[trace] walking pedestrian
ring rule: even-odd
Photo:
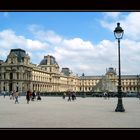
[[[29,104],[31,93],[31,91],[29,89],[26,94],[27,105],[28,104]]]
[[[33,102],[36,97],[35,91],[35,89],[32,94],[32,100]]]
[[[3,93],[4,99],[6,95],[5,91],[4,90]]]
[[[63,94],[63,99],[65,99],[66,95],[65,91]]]
[[[105,92],[103,94],[105,100],[107,97],[107,93]]]
[[[37,95],[37,100],[41,100],[40,92],[38,92]]]
[[[14,90],[13,89],[12,96],[12,97],[14,101],[16,91]]]
[[[13,92],[14,91],[11,91],[9,96],[11,101],[12,98]]]
[[[75,100],[75,96],[73,91],[72,96],[72,100],[74,101]]]
[[[15,95],[15,104],[20,102],[18,100],[19,94],[19,93],[20,92],[16,91],[14,97]]]
[[[71,101],[71,92],[69,90],[68,95],[68,101]]]
[[[73,93],[74,97],[74,100],[76,100],[76,92]]]

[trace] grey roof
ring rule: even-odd
[[[68,68],[62,68],[61,72],[65,75],[68,76],[70,75],[70,69]]]
[[[25,50],[19,49],[11,49],[10,54],[13,53],[17,56],[18,63],[19,62],[23,62],[24,57],[26,57],[26,53]],[[6,61],[7,63],[7,60]]]
[[[137,79],[138,78],[137,75],[121,75],[121,79]]]
[[[92,79],[90,80],[95,79],[101,79],[103,77],[101,76],[81,76],[78,78],[83,79]]]
[[[101,79],[106,76],[103,75],[101,76],[81,76],[78,78],[83,79],[90,79],[88,80],[97,79]],[[121,79],[137,79],[138,78],[137,75],[121,75]],[[140,78],[140,77],[139,76],[139,78]]]
[[[113,73],[115,76],[116,74],[116,72],[114,68],[110,67],[107,71],[106,74]]]
[[[44,58],[40,63],[40,65],[47,65],[47,58]]]
[[[44,58],[40,63],[40,65],[47,65],[48,64],[48,60],[47,56],[44,56]],[[52,56],[50,56],[50,65],[52,65],[57,64],[57,63],[54,57]]]

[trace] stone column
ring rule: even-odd
[[[31,81],[29,86],[31,91],[33,91],[33,83]]]
[[[4,82],[1,82],[0,87],[0,91],[3,91]]]
[[[16,90],[16,84],[17,83],[13,82],[13,90]]]
[[[5,79],[8,79],[8,73],[6,71],[5,75]]]
[[[7,81],[5,84],[5,90],[9,92],[9,85]]]
[[[13,72],[13,79],[16,79],[16,74],[17,73]]]
[[[22,84],[24,83],[20,82],[19,82],[18,86],[19,90],[19,92],[22,92]]]
[[[2,78],[3,80],[4,78],[4,73],[1,74]]]
[[[22,73],[19,73],[19,79],[22,80],[23,80],[22,75]]]

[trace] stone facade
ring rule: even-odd
[[[83,90],[87,92],[91,91],[98,92],[106,91],[113,92],[117,92],[118,78],[117,74],[116,73],[116,69],[112,68],[108,68],[110,69],[106,69],[106,71],[105,75],[99,76],[81,76],[80,79],[81,79],[80,82],[81,91],[83,91]],[[140,76],[138,75],[121,75],[121,79],[122,91],[125,92],[140,92]]]
[[[8,92],[13,90],[17,90],[21,92],[25,92],[29,89],[38,91],[43,92],[58,92],[70,90],[73,91],[79,91],[78,82],[79,84],[79,78],[71,74],[68,75],[68,76],[64,74],[59,71],[59,66],[56,61],[54,57],[49,55],[45,56],[43,60],[41,61],[39,65],[33,64],[30,63],[30,58],[23,49],[12,49],[7,57],[6,61],[0,61],[0,91],[6,91]]]
[[[112,68],[110,68],[106,70],[106,74],[102,76],[85,76],[83,75],[79,77],[75,75],[70,72],[69,68],[62,68],[61,72],[59,66],[54,57],[50,55],[44,56],[43,60],[41,61],[39,65],[30,63],[30,56],[24,51],[26,50],[18,49],[12,49],[7,57],[6,61],[0,60],[0,92],[4,91],[9,92],[13,90],[17,90],[21,92],[25,92],[29,89],[33,91],[34,90],[42,92],[61,92],[70,90],[71,91],[82,92],[86,92],[95,91],[95,89],[98,89],[98,91],[103,91],[102,87],[106,84],[108,88],[107,90],[110,91],[115,92],[117,87],[117,78],[116,70]],[[140,77],[136,75],[122,75],[122,91],[127,92],[137,92],[139,88],[139,79]],[[106,90],[105,85],[104,87]]]

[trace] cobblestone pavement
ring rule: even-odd
[[[117,105],[117,98],[112,98],[108,99],[93,97],[94,98],[88,97],[84,98],[78,97],[77,100],[69,102],[67,101],[67,97],[65,100],[60,97],[42,97],[42,101],[31,101],[28,105],[24,96],[23,96],[19,98],[19,104],[15,104],[13,99],[11,101],[7,95],[5,99],[3,96],[0,96],[0,128],[140,128],[140,100],[137,98],[123,98],[123,104],[126,111],[124,112],[116,112],[114,111]]]

